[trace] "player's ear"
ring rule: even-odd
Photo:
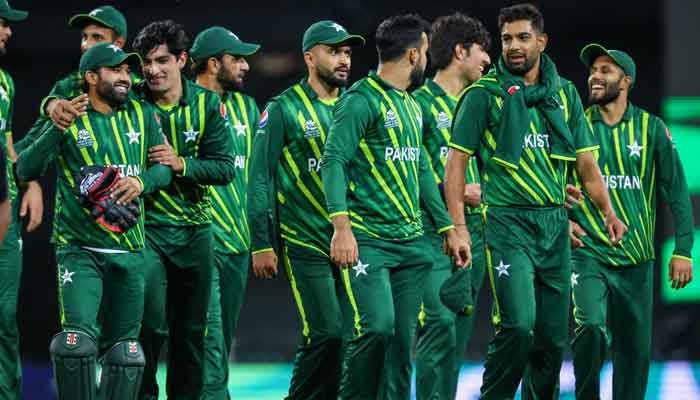
[[[86,82],[90,85],[96,85],[97,83],[98,75],[97,77],[97,72],[93,71],[87,71],[85,74],[84,78]]]
[[[123,49],[125,46],[126,42],[124,38],[120,36],[115,39],[113,43],[115,45],[118,47]]]
[[[211,71],[213,73],[218,73],[219,67],[219,61],[218,59],[214,57],[210,57],[207,61],[207,70]]]
[[[313,67],[314,57],[314,56],[312,52],[310,51],[306,51],[303,55],[304,61],[307,68],[311,68],[312,65]]]
[[[621,87],[629,91],[632,85],[632,80],[630,76],[626,75],[622,78],[622,81],[621,81],[624,85]]]
[[[546,48],[548,41],[548,35],[543,32],[537,35],[537,41],[538,49],[540,52],[544,52]]]
[[[453,55],[454,59],[459,60],[464,60],[469,54],[469,50],[465,48],[465,46],[461,43],[457,43],[459,44],[456,44],[453,50]]]
[[[417,64],[420,59],[420,55],[419,50],[418,48],[409,48],[408,51],[408,56],[409,64],[413,66]]]
[[[182,51],[176,58],[179,69],[183,69],[187,63],[188,55],[187,51]]]

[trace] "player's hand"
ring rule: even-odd
[[[564,204],[565,208],[572,209],[574,205],[581,205],[584,198],[583,193],[580,188],[570,184],[567,184],[566,187],[567,199]]]
[[[337,265],[344,268],[347,268],[357,263],[359,256],[358,244],[353,234],[349,218],[346,216],[339,216],[334,218],[334,232],[331,241],[331,260]],[[340,218],[340,221],[335,220]]]
[[[164,136],[164,144],[154,146],[149,148],[149,160],[152,162],[158,163],[169,166],[174,172],[179,173],[183,171],[184,167],[182,160],[175,151]]]
[[[569,223],[569,228],[571,243],[571,247],[574,249],[581,247],[586,247],[580,238],[587,235],[585,231],[580,227],[580,225],[575,222],[570,220]]]
[[[626,225],[612,212],[606,216],[605,221],[606,228],[608,232],[612,245],[616,245],[621,240],[628,229]]]
[[[464,200],[465,204],[471,207],[478,207],[481,203],[481,195],[480,184],[465,184]]]
[[[26,190],[23,194],[20,209],[20,217],[24,218],[28,215],[29,218],[26,227],[27,232],[32,232],[40,226],[43,218],[43,199],[42,190],[39,184],[35,181],[28,182]]]
[[[47,113],[55,126],[60,129],[64,130],[71,126],[76,119],[86,114],[86,108],[89,102],[87,94],[82,94],[70,100],[60,99],[52,99],[46,107]]]
[[[445,235],[445,240],[446,254],[451,257],[454,257],[455,263],[457,265],[461,268],[465,268],[469,266],[472,260],[471,247],[471,240],[469,232],[464,225],[461,225],[456,228],[448,230]]]
[[[124,205],[129,203],[141,194],[143,189],[140,181],[133,177],[121,177],[115,184],[111,192],[111,197],[116,199],[117,204]]]
[[[676,258],[672,258],[669,265],[669,279],[671,282],[673,289],[680,289],[684,288],[687,284],[691,282],[692,278],[692,262],[688,260]]]
[[[278,259],[274,250],[270,249],[271,250],[254,254],[252,257],[252,263],[254,275],[258,278],[269,279],[275,277],[278,272]]]

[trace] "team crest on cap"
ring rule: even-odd
[[[88,14],[88,15],[92,16],[96,16],[99,13],[103,11],[101,8],[96,8],[98,9],[95,9]]]
[[[128,343],[128,352],[133,354],[134,353],[138,353],[138,347],[137,342],[133,342],[133,341]]]
[[[267,125],[268,121],[268,113],[265,109],[261,115],[258,128],[263,128]]]

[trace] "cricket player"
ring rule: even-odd
[[[234,181],[225,186],[208,186],[211,194],[214,237],[214,268],[212,272],[212,284],[208,315],[206,342],[206,355],[203,399],[228,399],[228,374],[229,356],[245,292],[250,260],[250,235],[247,220],[247,202],[248,162],[251,150],[254,130],[258,122],[260,113],[254,99],[242,93],[245,77],[250,68],[245,58],[256,53],[261,46],[244,42],[228,29],[216,26],[205,30],[196,36],[189,56],[194,60],[192,67],[197,84],[217,93],[223,102],[234,129],[229,131],[232,137],[236,171]]]
[[[58,168],[57,195],[60,206],[54,220],[53,242],[56,246],[58,273],[61,332],[54,336],[50,347],[60,400],[90,400],[96,397],[96,358],[102,358],[100,397],[106,399],[132,400],[137,398],[145,361],[143,351],[137,339],[143,311],[144,287],[142,271],[143,266],[144,230],[143,204],[137,201],[141,195],[151,193],[167,185],[173,176],[169,167],[148,161],[148,148],[163,143],[162,132],[154,110],[149,104],[128,99],[131,86],[129,66],[139,67],[141,61],[136,53],[126,53],[116,46],[104,43],[94,46],[81,57],[79,72],[83,75],[88,91],[89,103],[86,113],[65,131],[52,126],[38,139],[22,152],[17,163],[18,178],[22,181],[39,178],[53,162]]]
[[[248,191],[250,224],[253,235],[253,268],[257,276],[270,277],[277,273],[277,254],[273,248],[273,231],[279,231],[282,239],[282,257],[299,312],[303,338],[297,352],[287,400],[337,399],[341,372],[342,302],[343,290],[338,271],[332,264],[329,251],[332,232],[331,220],[326,208],[320,169],[324,145],[329,133],[333,109],[349,79],[353,47],[365,44],[361,36],[351,34],[341,25],[333,21],[323,20],[313,24],[305,31],[301,48],[309,75],[270,101],[262,115],[256,136],[251,164],[251,183]],[[273,187],[277,195],[270,199],[269,193]],[[270,220],[273,215],[279,215],[278,220]]]
[[[8,175],[3,173],[4,174],[0,174],[0,244],[2,244],[7,233],[8,228],[11,223],[11,208],[8,190]],[[5,151],[0,146],[0,171],[6,170],[7,166],[7,159],[5,155]]]
[[[21,391],[21,369],[19,341],[19,334],[17,326],[17,302],[22,270],[21,243],[22,219],[26,219],[26,229],[30,232],[35,230],[41,223],[43,211],[43,202],[41,189],[37,182],[32,181],[17,185],[13,172],[13,164],[16,159],[16,154],[13,147],[12,124],[14,106],[15,86],[12,77],[4,70],[0,68],[0,130],[4,138],[0,147],[3,151],[4,162],[0,174],[4,175],[10,214],[7,220],[9,224],[4,241],[0,245],[0,296],[3,300],[0,304],[0,399],[19,399]],[[3,0],[0,4],[0,56],[7,54],[7,47],[13,33],[10,24],[22,21],[28,17],[28,12],[11,8],[7,1]]]
[[[407,89],[412,85],[422,84],[427,58],[429,24],[418,15],[402,15],[386,19],[377,27],[376,40],[379,62],[378,69],[356,83],[338,102],[326,144],[321,168],[328,213],[334,229],[331,245],[331,260],[340,266],[353,312],[354,329],[346,351],[339,399],[407,399],[410,395],[411,347],[425,280],[433,263],[433,248],[423,234],[421,205],[438,234],[444,234],[463,268],[471,261],[467,242],[458,243],[454,228],[442,201],[422,143],[422,111]]]
[[[559,76],[555,64],[544,51],[547,43],[542,13],[532,4],[520,4],[501,9],[498,19],[503,52],[494,69],[468,89],[457,108],[446,169],[446,189],[448,209],[461,235],[468,236],[464,218],[464,175],[471,155],[479,158],[485,183],[482,198],[485,209],[488,272],[494,295],[493,321],[497,330],[489,346],[481,392],[482,399],[513,398],[521,380],[524,399],[557,398],[559,391],[559,373],[568,334],[568,314],[571,271],[569,229],[564,204],[567,198],[566,185],[570,170],[575,168],[588,195],[604,215],[604,226],[611,245],[616,245],[627,230],[611,206],[606,188],[593,153],[598,147],[584,114],[579,95],[571,82]]]
[[[655,228],[657,188],[670,205],[675,227],[675,249],[669,265],[669,278],[674,289],[684,288],[692,279],[691,251],[693,244],[693,223],[691,202],[681,161],[669,130],[661,119],[634,105],[628,99],[636,80],[636,67],[632,58],[624,51],[607,49],[599,44],[590,44],[581,51],[580,58],[589,71],[588,85],[590,108],[584,113],[600,146],[596,157],[612,199],[613,208],[630,229],[618,246],[611,246],[604,233],[605,223],[599,210],[586,195],[583,202],[572,210],[572,242],[579,247],[573,253],[573,270],[571,278],[576,326],[576,335],[573,344],[577,399],[598,399],[600,394],[600,372],[608,347],[612,341],[613,377],[613,398],[629,400],[645,399],[651,352]]]
[[[40,136],[47,120],[51,119],[58,128],[65,129],[73,123],[76,118],[83,115],[87,104],[87,94],[83,93],[83,78],[78,71],[74,71],[54,84],[48,96],[43,99],[40,105],[39,116],[25,136],[15,144],[15,149],[19,153]],[[80,51],[82,55],[94,45],[100,43],[110,43],[123,49],[127,38],[127,26],[126,19],[120,11],[111,6],[101,6],[87,13],[76,14],[69,19],[68,25],[81,31]],[[131,71],[131,79],[134,84],[140,80],[134,73],[135,71]]]
[[[441,189],[447,157],[451,126],[457,102],[466,87],[481,78],[483,70],[491,62],[487,51],[491,42],[489,33],[479,20],[457,13],[437,18],[431,28],[429,52],[432,64],[436,70],[436,75],[413,93],[421,108],[422,116],[424,155],[430,162],[433,174]],[[441,287],[457,268],[443,252],[443,239],[426,213],[422,219],[426,238],[431,242],[435,261],[424,284],[423,304],[419,317],[416,348],[416,398],[421,399],[455,399],[459,370],[472,330],[472,318],[463,311],[457,314],[442,303],[439,295]],[[474,299],[478,297],[485,270],[483,251],[483,225],[481,215],[480,177],[476,159],[471,158],[466,176],[465,197],[467,222],[472,241],[472,260],[467,297]]]
[[[158,357],[169,330],[167,393],[168,397],[182,399],[198,399],[204,387],[205,340],[212,273],[214,266],[214,250],[210,185],[229,185],[236,175],[232,128],[226,107],[218,94],[185,79],[181,72],[187,63],[189,42],[183,27],[171,20],[153,22],[142,29],[134,40],[133,47],[143,58],[144,81],[134,88],[137,97],[154,105],[163,125],[166,144],[152,148],[148,159],[170,167],[174,175],[171,185],[145,198],[147,228],[144,271],[146,288],[145,306],[141,337],[147,362],[141,393],[141,399],[155,399],[159,396],[156,376]]]

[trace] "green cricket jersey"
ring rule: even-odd
[[[53,242],[60,245],[70,244],[105,249],[136,251],[144,247],[144,206],[141,202],[142,210],[138,225],[123,234],[110,232],[95,221],[88,210],[80,205],[76,192],[81,167],[93,165],[117,165],[122,175],[136,177],[142,182],[144,194],[152,193],[170,182],[172,174],[169,167],[148,163],[148,148],[163,143],[162,131],[153,107],[133,99],[126,102],[110,114],[105,115],[88,106],[86,115],[77,119],[73,125],[63,132],[46,122],[51,128],[43,130],[43,134],[20,154],[17,164],[17,173],[21,181],[33,180],[45,174],[50,164],[56,161],[58,170],[57,183],[56,206],[54,221]]]
[[[550,157],[549,136],[552,134],[543,114],[534,107],[529,108],[530,124],[521,128],[527,129],[523,144],[523,151],[518,163],[518,169],[506,167],[492,159],[497,145],[494,134],[498,128],[500,122],[503,104],[503,98],[496,96],[483,87],[480,80],[473,84],[461,100],[457,108],[450,145],[454,149],[479,157],[482,168],[482,197],[484,205],[513,207],[524,206],[562,206],[566,199],[565,189],[572,164],[566,161]],[[572,133],[577,153],[594,150],[598,147],[585,116],[579,95],[574,85],[569,81],[561,78],[561,89],[556,97],[568,126]],[[483,79],[497,79],[492,77],[484,77]]]
[[[334,118],[326,144],[322,165],[323,181],[329,215],[349,214],[353,227],[361,230],[373,237],[386,240],[409,240],[423,235],[421,205],[440,233],[452,228],[452,223],[439,194],[436,181],[422,145],[422,130],[423,116],[419,105],[408,92],[394,88],[372,71],[369,76],[357,82],[339,101],[334,111]]]
[[[432,79],[427,79],[425,84],[412,93],[422,110],[423,118],[423,144],[435,178],[438,183],[443,182],[454,114],[460,96],[454,97],[449,95],[437,84]],[[471,157],[466,172],[466,184],[481,184],[476,157]],[[481,208],[466,207],[466,214],[477,214],[481,212]]]
[[[661,194],[669,201],[676,229],[676,244],[674,256],[690,260],[693,241],[693,228],[692,207],[682,164],[669,131],[661,119],[629,103],[621,121],[613,126],[608,126],[603,120],[598,106],[593,106],[586,111],[586,117],[592,126],[594,135],[601,145],[596,156],[611,198],[612,205],[617,215],[628,227],[628,232],[618,245],[610,246],[603,216],[587,195],[582,205],[574,208],[570,214],[588,234],[582,238],[585,246],[577,250],[610,265],[631,265],[644,263],[654,258],[654,240],[656,213],[656,187],[660,189]]]
[[[83,93],[83,79],[77,71],[75,71],[55,83],[50,92],[40,103],[39,116],[24,137],[16,143],[14,145],[16,152],[19,153],[35,140],[42,134],[41,130],[49,119],[45,112],[45,108],[48,102],[53,99],[61,99],[68,100],[78,96]],[[134,73],[130,73],[131,77],[132,85],[139,83],[142,79]]]
[[[15,90],[14,81],[8,73],[0,68],[0,132],[4,133],[2,142],[2,146],[6,159],[6,169],[5,173],[7,177],[8,198],[12,201],[18,196],[18,189],[12,169],[13,164],[7,146],[7,138],[12,136],[12,122],[14,103]]]
[[[187,80],[182,80],[183,93],[179,102],[168,107],[155,106],[166,138],[177,154],[183,159],[184,169],[181,173],[174,176],[170,185],[154,194],[146,197],[147,225],[158,226],[191,226],[211,223],[211,205],[208,185],[227,185],[235,179],[235,161],[233,145],[233,134],[227,111],[218,94]],[[134,92],[136,97],[154,104],[146,82],[136,85]]]
[[[274,184],[276,191],[278,221],[272,225],[277,226],[283,239],[300,246],[311,248],[323,254],[328,254],[332,232],[329,214],[326,210],[320,168],[323,151],[332,119],[334,101],[321,100],[304,79],[271,100],[262,115],[256,136],[251,164],[251,184],[249,188],[250,224],[253,235],[253,253],[272,249],[272,241],[269,220],[274,206],[269,196],[270,186]]]
[[[229,130],[232,137],[235,168],[234,180],[226,186],[209,186],[209,193],[211,197],[214,226],[214,234],[218,249],[237,254],[243,253],[250,248],[250,234],[247,221],[247,196],[248,174],[248,162],[251,152],[254,129],[258,122],[260,113],[254,99],[238,92],[225,93],[223,101],[233,129]]]

